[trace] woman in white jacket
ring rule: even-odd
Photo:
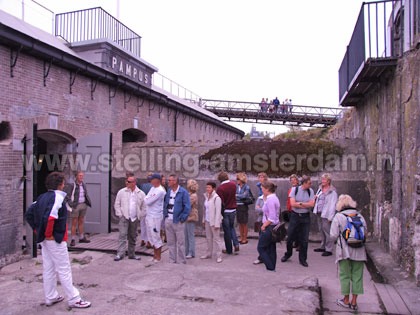
[[[365,248],[364,245],[358,248],[350,247],[344,238],[342,234],[347,224],[347,217],[352,217],[359,216],[364,228],[364,236],[367,233],[366,222],[356,208],[357,204],[349,195],[340,195],[336,207],[338,212],[333,219],[331,226],[330,235],[333,240],[336,241],[336,261],[339,265],[339,275],[341,288],[341,292],[344,297],[337,300],[337,304],[344,307],[349,308],[356,311],[358,309],[357,304],[357,296],[364,293],[363,286],[363,277],[364,263],[367,259]],[[352,294],[352,299],[350,302],[350,290]]]
[[[222,205],[221,198],[217,194],[215,190],[217,185],[213,182],[208,182],[206,185],[206,189],[204,206],[203,219],[203,226],[205,227],[207,243],[207,251],[206,255],[199,257],[202,259],[207,259],[212,258],[213,250],[213,244],[215,244],[216,250],[217,264],[222,262],[222,241],[220,237],[220,229],[222,220],[222,216],[221,209]]]

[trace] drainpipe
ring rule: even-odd
[[[177,119],[178,113],[179,112],[175,111],[174,116],[174,141],[177,141]]]

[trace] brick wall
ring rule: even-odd
[[[158,142],[174,141],[176,124],[176,139],[190,142],[207,141],[217,138],[221,141],[239,138],[238,134],[226,128],[210,124],[187,114],[175,114],[174,110],[160,104],[134,96],[131,97],[118,87],[114,95],[114,87],[112,87],[110,100],[110,86],[99,81],[91,99],[92,79],[77,73],[70,91],[70,71],[53,64],[46,79],[46,86],[44,86],[44,61],[20,52],[13,71],[14,77],[10,77],[10,48],[0,45],[0,84],[2,88],[0,94],[0,121],[11,122],[12,137],[10,142],[0,144],[0,211],[0,265],[18,254],[22,243],[23,225],[23,186],[20,181],[23,174],[22,156],[23,152],[22,140],[32,123],[38,123],[38,130],[50,129],[50,115],[56,116],[57,126],[56,133],[61,134],[68,139],[68,143],[63,144],[52,143],[48,144],[48,150],[55,153],[73,152],[77,138],[96,133],[109,132],[113,134],[112,151],[122,150],[122,131],[134,127],[134,119],[138,120],[138,129],[147,134],[147,140]],[[114,178],[120,174],[113,174]]]

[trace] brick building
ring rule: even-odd
[[[56,36],[44,32],[0,10],[0,80],[2,88],[0,94],[0,198],[0,266],[18,257],[22,244],[33,251],[32,233],[26,230],[22,214],[35,197],[44,191],[43,180],[51,170],[63,170],[71,179],[74,169],[83,169],[90,193],[94,198],[94,205],[88,215],[87,230],[93,232],[109,232],[111,212],[112,179],[124,176],[125,171],[129,168],[139,174],[149,170],[148,163],[154,160],[153,156],[125,159],[124,144],[136,142],[146,143],[173,143],[188,142],[190,148],[194,142],[203,143],[217,139],[222,142],[242,138],[243,132],[225,123],[216,116],[197,105],[170,94],[152,85],[152,78],[157,69],[140,57],[140,36],[99,8],[56,15]],[[82,16],[88,19],[82,23]]]

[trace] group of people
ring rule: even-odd
[[[262,113],[276,113],[287,114],[291,114],[293,109],[292,100],[287,98],[283,101],[280,104],[280,101],[277,96],[276,98],[270,101],[266,98],[262,98],[261,102],[260,103],[260,109]]]
[[[145,221],[147,238],[154,250],[153,262],[159,262],[161,258],[162,239],[161,229],[164,228],[169,254],[169,263],[186,263],[186,259],[191,259],[195,257],[195,228],[199,220],[198,209],[198,183],[192,179],[187,180],[186,189],[180,185],[178,176],[174,174],[169,176],[167,189],[162,184],[162,175],[155,173],[148,176],[149,181],[153,187],[146,193],[137,186],[134,174],[128,173],[125,182],[127,186],[118,191],[114,206],[116,215],[119,219],[119,245],[114,261],[121,261],[125,256],[126,251],[129,259],[141,259],[135,255],[136,236],[139,223]],[[245,173],[238,173],[236,182],[230,181],[227,172],[222,172],[218,175],[219,185],[212,181],[206,182],[206,190],[204,194],[204,206],[201,224],[205,230],[207,241],[207,253],[199,258],[208,259],[215,256],[218,263],[222,262],[222,253],[233,254],[239,252],[239,244],[248,244],[248,204],[253,203],[252,193],[248,185]],[[240,236],[239,241],[234,226],[236,216],[239,224]],[[224,247],[220,236],[221,227],[224,232]]]
[[[320,247],[313,250],[320,253],[325,257],[332,256],[334,244],[336,242],[336,262],[339,266],[339,272],[341,291],[343,298],[336,300],[337,304],[346,308],[357,310],[357,296],[363,293],[363,271],[366,258],[366,252],[363,246],[354,247],[349,245],[345,238],[344,230],[348,223],[348,218],[358,217],[363,228],[363,235],[367,234],[366,221],[357,209],[357,203],[348,195],[343,194],[338,197],[336,189],[332,184],[331,174],[325,173],[320,178],[321,182],[316,192],[311,187],[311,177],[303,176],[300,182],[296,174],[290,176],[290,188],[287,195],[287,210],[286,215],[278,215],[279,204],[277,198],[274,194],[275,186],[269,182],[267,187],[267,176],[264,172],[257,175],[260,182],[256,185],[262,189],[261,194],[256,203],[257,221],[262,223],[259,239],[258,248],[259,257],[253,264],[265,263],[267,270],[274,271],[276,266],[276,243],[272,239],[270,230],[278,223],[278,218],[287,218],[288,223],[286,251],[280,262],[287,262],[292,256],[294,247],[299,253],[299,262],[303,267],[308,267],[307,258],[311,211],[316,215],[322,238]],[[353,295],[350,300],[350,291]]]
[[[123,259],[126,252],[129,259],[140,260],[140,257],[135,255],[135,250],[138,226],[143,222],[145,227],[141,227],[141,231],[146,234],[147,239],[154,251],[152,262],[160,262],[163,243],[161,231],[164,228],[171,263],[185,263],[187,258],[195,257],[194,228],[195,224],[198,220],[197,195],[198,185],[196,181],[191,179],[187,183],[188,191],[179,185],[178,175],[173,174],[168,177],[168,185],[167,190],[162,184],[162,176],[157,173],[149,174],[148,179],[151,186],[146,193],[137,186],[137,180],[133,173],[127,173],[125,183],[126,187],[119,190],[114,203],[115,213],[119,220],[119,245],[114,260],[119,261]]]
[[[170,263],[186,263],[186,259],[195,258],[195,243],[194,230],[199,220],[198,209],[198,183],[192,179],[187,181],[186,189],[180,185],[178,176],[173,174],[168,177],[167,186],[162,184],[162,175],[155,173],[148,175],[147,194],[137,186],[137,180],[133,173],[126,173],[125,187],[118,191],[114,206],[116,215],[119,219],[119,235],[117,253],[113,260],[120,261],[127,255],[129,259],[140,260],[135,251],[137,232],[140,222],[144,219],[148,241],[154,250],[152,262],[160,263],[163,243],[161,231],[165,230]],[[300,181],[296,175],[289,176],[291,185],[287,198],[287,210],[288,223],[286,252],[280,261],[285,262],[292,258],[294,248],[299,251],[299,264],[308,268],[307,257],[311,211],[318,217],[322,240],[321,246],[314,251],[330,257],[336,242],[336,261],[339,265],[340,284],[343,298],[337,300],[337,304],[357,310],[357,296],[363,293],[363,270],[366,254],[363,247],[356,248],[348,245],[343,239],[343,229],[349,216],[359,215],[365,228],[367,223],[357,210],[355,201],[348,195],[338,197],[329,174],[322,174],[320,186],[315,193],[311,186],[311,177],[303,176]],[[256,218],[255,229],[259,234],[257,249],[259,255],[254,264],[264,264],[267,270],[275,272],[277,259],[276,243],[271,235],[273,229],[285,215],[281,213],[280,201],[276,194],[277,186],[269,180],[266,173],[258,173],[258,197],[255,201],[244,172],[236,174],[236,182],[229,179],[229,174],[223,171],[218,174],[219,186],[213,180],[206,183],[203,212],[201,224],[205,230],[207,245],[206,253],[199,258],[204,259],[216,258],[217,263],[223,262],[222,253],[233,255],[239,252],[239,244],[248,244],[248,231],[249,205],[255,203]],[[57,274],[67,296],[69,308],[87,308],[92,304],[82,299],[79,292],[73,285],[67,246],[67,217],[69,212],[72,219],[72,235],[70,246],[74,246],[76,231],[73,231],[73,223],[79,230],[79,242],[89,242],[83,232],[83,222],[87,207],[91,205],[81,171],[77,173],[75,183],[65,186],[65,178],[62,173],[54,172],[48,175],[46,181],[47,192],[38,197],[37,201],[27,210],[25,218],[36,233],[37,240],[42,246],[45,304],[49,306],[65,300],[57,291]],[[239,226],[239,240],[235,228],[235,217]],[[223,228],[224,245],[219,235]]]

